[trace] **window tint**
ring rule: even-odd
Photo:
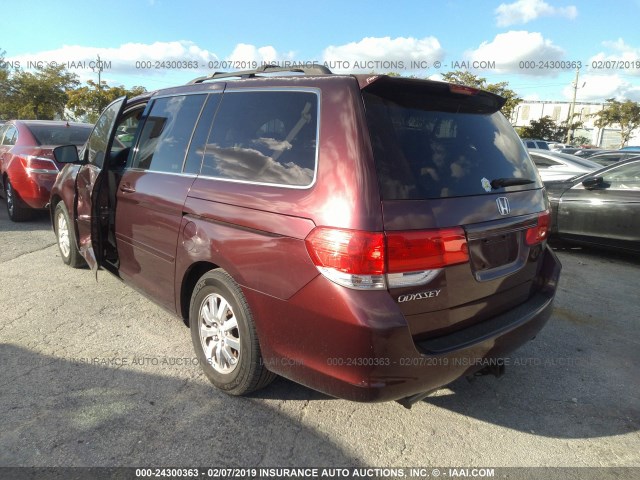
[[[186,95],[161,98],[155,100],[145,121],[141,134],[137,153],[131,167],[154,171],[171,172],[181,172],[184,159],[195,125],[207,95]]]
[[[69,124],[65,125],[41,125],[31,124],[26,126],[35,138],[39,145],[64,145],[73,144],[79,146],[83,145],[87,140],[93,127],[90,125],[73,125]]]
[[[230,92],[224,94],[206,148],[202,174],[219,178],[294,186],[307,186],[312,183],[315,169],[317,133],[317,95],[310,92],[298,92],[261,91],[257,92]]]
[[[222,94],[210,94],[200,116],[200,120],[192,137],[184,167],[183,172],[188,173],[199,174],[205,149],[212,123],[217,107]]]
[[[520,139],[501,113],[458,113],[453,98],[449,107],[445,97],[426,102],[418,93],[406,96],[388,89],[384,97],[365,92],[364,97],[367,121],[383,199],[416,199],[452,197],[520,190],[540,187],[536,171]],[[489,181],[501,178],[517,178],[534,181],[524,186],[499,188],[492,191]],[[436,110],[435,100],[440,100]]]

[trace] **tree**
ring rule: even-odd
[[[626,146],[633,131],[640,126],[640,104],[629,100],[622,102],[618,101],[613,98],[606,99],[606,106],[600,111],[591,116],[598,118],[594,123],[597,127],[602,128],[616,124],[620,125],[621,148]]]
[[[529,127],[520,127],[517,129],[519,135],[523,138],[531,138],[557,142],[563,142],[566,137],[568,130],[574,131],[579,128],[584,124],[580,121],[569,124],[566,120],[558,124],[549,116],[545,116],[538,120],[531,120]],[[579,137],[579,141],[583,139],[583,137]]]
[[[67,100],[67,91],[78,85],[77,75],[67,72],[64,66],[49,66],[37,69],[35,73],[18,71],[8,78],[6,87],[8,92],[5,102],[5,107],[12,117],[23,119],[38,119],[51,120],[57,117],[64,118],[64,111]]]
[[[4,50],[0,50],[0,119],[6,120],[12,118],[10,108],[8,103],[10,96],[10,85],[9,81],[10,77],[10,72],[8,66],[5,61],[5,56],[6,52]]]
[[[554,120],[549,116],[545,116],[538,120],[531,120],[529,126],[525,127],[520,127],[518,132],[521,137],[526,138],[552,140],[556,133],[558,127]]]
[[[117,86],[111,87],[104,81],[102,81],[99,89],[96,81],[88,80],[86,86],[80,87],[69,92],[67,106],[73,113],[77,117],[81,117],[92,123],[96,121],[104,107],[105,107],[114,100],[125,95],[130,98],[144,93],[146,89],[140,86],[135,86],[131,89],[127,89],[122,86]]]
[[[501,82],[493,84],[488,84],[486,78],[480,77],[466,71],[457,70],[443,74],[443,79],[448,82],[486,90],[501,96],[507,100],[501,110],[507,119],[511,118],[512,113],[517,105],[523,100],[517,96],[516,92],[508,88],[508,82]]]

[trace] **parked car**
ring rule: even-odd
[[[610,152],[613,150],[594,148],[583,148],[579,149],[573,153],[574,155],[579,156],[583,158],[588,158],[595,155],[608,152]]]
[[[551,151],[536,149],[529,149],[529,154],[537,168],[542,179],[545,183],[552,180],[562,180],[574,177],[578,175],[600,169],[601,165],[588,159],[582,158],[572,155]]]
[[[4,193],[9,218],[13,221],[21,221],[29,219],[34,209],[43,209],[49,203],[50,191],[59,170],[59,165],[54,161],[53,150],[55,146],[68,144],[81,145],[86,141],[93,125],[81,123],[72,123],[61,121],[12,120],[0,126],[0,185]]]
[[[581,149],[577,147],[568,147],[566,148],[561,148],[555,151],[559,152],[557,153],[562,153],[574,155]]]
[[[522,139],[522,141],[527,148],[541,149],[546,150],[550,150],[548,142],[543,140],[533,139],[528,139],[524,138],[526,139]]]
[[[255,71],[218,74],[193,80],[190,84],[113,102],[104,111],[80,156],[72,146],[55,149],[58,161],[66,163],[51,193],[51,217],[63,261],[75,267],[85,261],[93,268],[104,267],[189,323],[196,355],[208,379],[223,391],[237,396],[265,386],[278,374],[333,396],[360,401],[400,400],[406,407],[458,377],[480,371],[500,374],[500,358],[535,336],[549,318],[561,266],[546,242],[549,214],[544,188],[518,136],[499,110],[505,100],[488,92],[441,82],[375,75],[333,75],[325,68],[305,69],[305,75],[264,76],[284,69],[267,66]],[[111,141],[124,124],[137,125],[133,146]]]
[[[626,147],[621,147],[620,150],[627,151],[633,151],[640,152],[640,146],[624,146]]]
[[[569,148],[572,146],[570,145],[561,143],[553,142],[548,142],[549,149],[553,151],[558,151],[562,149]]]
[[[580,243],[597,245],[612,248],[640,252],[640,156],[630,160],[625,160],[603,168],[597,171],[582,175],[566,181],[546,183],[552,209],[552,234],[564,240]]]
[[[616,150],[617,151],[609,151],[596,154],[588,157],[588,159],[601,165],[602,166],[607,166],[613,164],[617,162],[631,158],[640,154],[640,152]]]

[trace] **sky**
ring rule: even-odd
[[[103,60],[101,76],[109,85],[142,86],[150,90],[173,86],[216,71],[242,70],[266,63],[291,64],[326,64],[332,71],[342,73],[395,72],[440,80],[442,73],[464,69],[493,83],[506,81],[524,100],[570,101],[577,84],[577,101],[601,102],[610,97],[640,101],[640,34],[638,30],[640,0],[581,2],[573,0],[439,0],[351,1],[317,0],[312,2],[183,0],[118,0],[94,4],[85,0],[0,2],[0,6],[11,7],[11,15],[0,20],[0,52],[4,51],[6,66],[30,71],[36,66],[53,62],[65,65],[83,81],[98,79],[96,58]],[[576,66],[579,77],[575,84]]]

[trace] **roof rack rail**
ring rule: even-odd
[[[251,78],[256,76],[256,74],[265,73],[288,72],[303,73],[306,75],[317,75],[332,74],[331,70],[322,65],[315,65],[307,67],[283,67],[271,64],[266,64],[254,70],[250,70],[230,72],[216,72],[210,75],[196,78],[187,83],[190,84],[196,84],[215,79],[236,77],[245,78]]]

